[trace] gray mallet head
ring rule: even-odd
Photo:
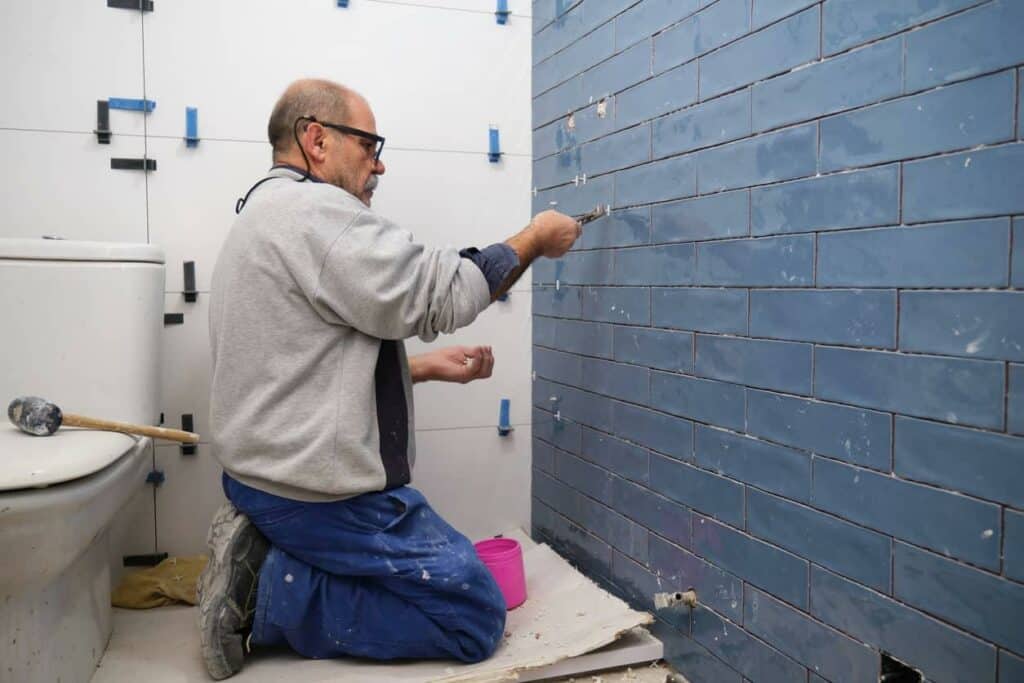
[[[58,406],[39,397],[23,396],[14,399],[8,406],[8,416],[10,421],[22,431],[37,436],[49,436],[56,432],[61,425],[63,417],[61,410]]]

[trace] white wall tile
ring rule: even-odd
[[[0,130],[0,156],[5,162],[0,173],[0,206],[5,207],[0,223],[0,237],[39,237],[43,235],[57,235],[68,239],[110,241],[146,242],[145,172],[140,171],[111,170],[111,157],[141,158],[144,154],[144,138],[115,135],[110,145],[98,145],[94,136],[80,133],[53,133]]]
[[[146,85],[148,96],[159,104],[149,119],[149,134],[181,138],[184,132],[185,106],[197,107],[201,137],[265,141],[267,121],[274,103],[288,83],[300,77],[317,76],[342,82],[365,94],[375,110],[379,132],[388,139],[387,146],[487,151],[487,123],[502,127],[505,150],[530,154],[530,25],[526,20],[499,27],[492,15],[377,2],[354,3],[346,10],[323,0],[298,0],[254,3],[243,0],[184,0],[163,3],[159,11],[145,15]]]
[[[0,109],[0,128],[36,129],[89,132],[96,128],[96,101],[113,97],[139,99],[143,98],[142,21],[140,12],[107,8],[105,2],[74,0],[51,0],[47,2],[4,2],[0,32],[0,88],[5,102]],[[143,113],[111,110],[110,123],[114,133],[143,133]]]
[[[193,555],[205,552],[207,530],[217,508],[225,501],[221,481],[222,468],[213,457],[208,446],[201,444],[195,455],[182,455],[180,447],[173,445],[157,445],[156,450],[156,467],[165,473],[165,481],[156,491],[157,544],[161,552],[167,552],[171,556]]]
[[[485,155],[389,151],[385,147],[383,159],[388,167],[374,198],[373,209],[412,232],[417,241],[437,246],[480,247],[506,239],[526,226],[531,218],[530,192],[531,162],[528,157],[505,156],[498,164],[489,163]]]
[[[158,170],[149,176],[150,241],[163,247],[166,253],[167,272],[166,285],[168,292],[180,292],[183,288],[183,261],[196,262],[196,286],[200,291],[208,293],[216,258],[235,218],[235,203],[251,185],[261,179],[272,164],[269,143],[204,140],[196,147],[188,148],[182,139],[150,138],[148,142],[150,157],[158,160]]]
[[[165,415],[165,427],[180,428],[182,414],[191,413],[194,417],[193,430],[200,434],[202,442],[209,443],[209,397],[211,377],[211,356],[209,340],[208,311],[209,297],[208,293],[201,293],[195,302],[186,302],[180,293],[168,293],[165,297],[165,313],[184,313],[184,323],[179,325],[168,325],[164,326],[162,356],[163,370],[160,409]]]
[[[495,428],[425,431],[417,432],[417,460],[413,474],[413,486],[421,490],[438,513],[457,529],[475,541],[517,528],[529,529],[530,511],[530,481],[531,434],[528,426],[518,428],[506,437],[500,437]]]
[[[531,383],[530,373],[531,359],[531,297],[529,292],[511,292],[507,302],[496,302],[483,312],[473,324],[451,335],[445,335],[428,345],[416,339],[409,340],[407,348],[410,355],[449,345],[491,345],[496,359],[492,378],[461,384],[438,382],[421,383],[414,386],[416,424],[418,429],[450,429],[456,427],[497,427],[500,399],[510,398],[510,418],[513,425],[530,423]]]

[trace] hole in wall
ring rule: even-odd
[[[921,683],[923,679],[922,673],[916,670],[885,653],[881,653],[881,673],[879,679],[880,683]]]

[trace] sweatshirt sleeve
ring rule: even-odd
[[[368,335],[383,339],[403,339],[414,336],[430,342],[441,333],[450,333],[471,323],[490,303],[490,289],[483,273],[473,261],[462,257],[455,248],[434,249],[414,242],[410,233],[372,212],[360,212],[327,248],[314,293],[314,305]]]

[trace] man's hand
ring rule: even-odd
[[[409,358],[410,370],[413,383],[432,380],[463,383],[490,377],[494,367],[494,356],[490,346],[451,346],[411,357]]]
[[[569,250],[582,233],[582,225],[572,217],[553,210],[546,210],[534,216],[529,229],[536,238],[540,255],[550,258],[559,258]]]

